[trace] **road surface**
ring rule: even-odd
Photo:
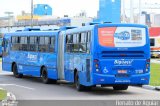
[[[156,91],[149,90],[138,87],[134,87],[132,86],[126,91],[115,91],[111,88],[113,87],[107,87],[103,88],[99,87],[94,88],[92,91],[84,92],[78,92],[72,84],[62,83],[64,84],[52,84],[46,85],[48,84],[43,84],[39,78],[27,77],[26,75],[24,78],[20,79],[14,78],[12,74],[12,73],[0,71],[0,87],[4,88],[9,91],[15,94],[18,100],[160,100],[160,92]],[[0,67],[1,69],[1,65]]]

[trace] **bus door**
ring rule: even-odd
[[[3,38],[2,47],[2,62],[4,62],[4,64],[2,64],[2,68],[4,70],[10,70],[10,68],[8,67],[3,67],[3,66],[5,63],[9,63],[10,60],[8,54],[9,56],[9,38]]]
[[[3,38],[2,47],[2,53],[3,57],[4,57],[8,56],[9,52],[9,42],[8,44],[9,40],[8,38]]]

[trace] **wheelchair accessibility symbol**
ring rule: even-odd
[[[104,67],[103,71],[104,73],[108,73],[108,71],[106,67]]]

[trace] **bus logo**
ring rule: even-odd
[[[130,38],[130,33],[127,31],[123,31],[123,32],[113,34],[115,35],[113,36],[121,40],[129,40]]]
[[[123,66],[131,66],[133,61],[134,60],[128,60],[122,59],[120,60],[116,60],[114,61],[114,65]]]

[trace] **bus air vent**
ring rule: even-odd
[[[144,51],[102,51],[101,57],[104,57],[102,58],[107,57],[113,57],[111,58],[118,57],[127,57],[125,58],[130,57],[136,57],[134,58],[139,57],[144,57],[145,53],[144,55]]]

